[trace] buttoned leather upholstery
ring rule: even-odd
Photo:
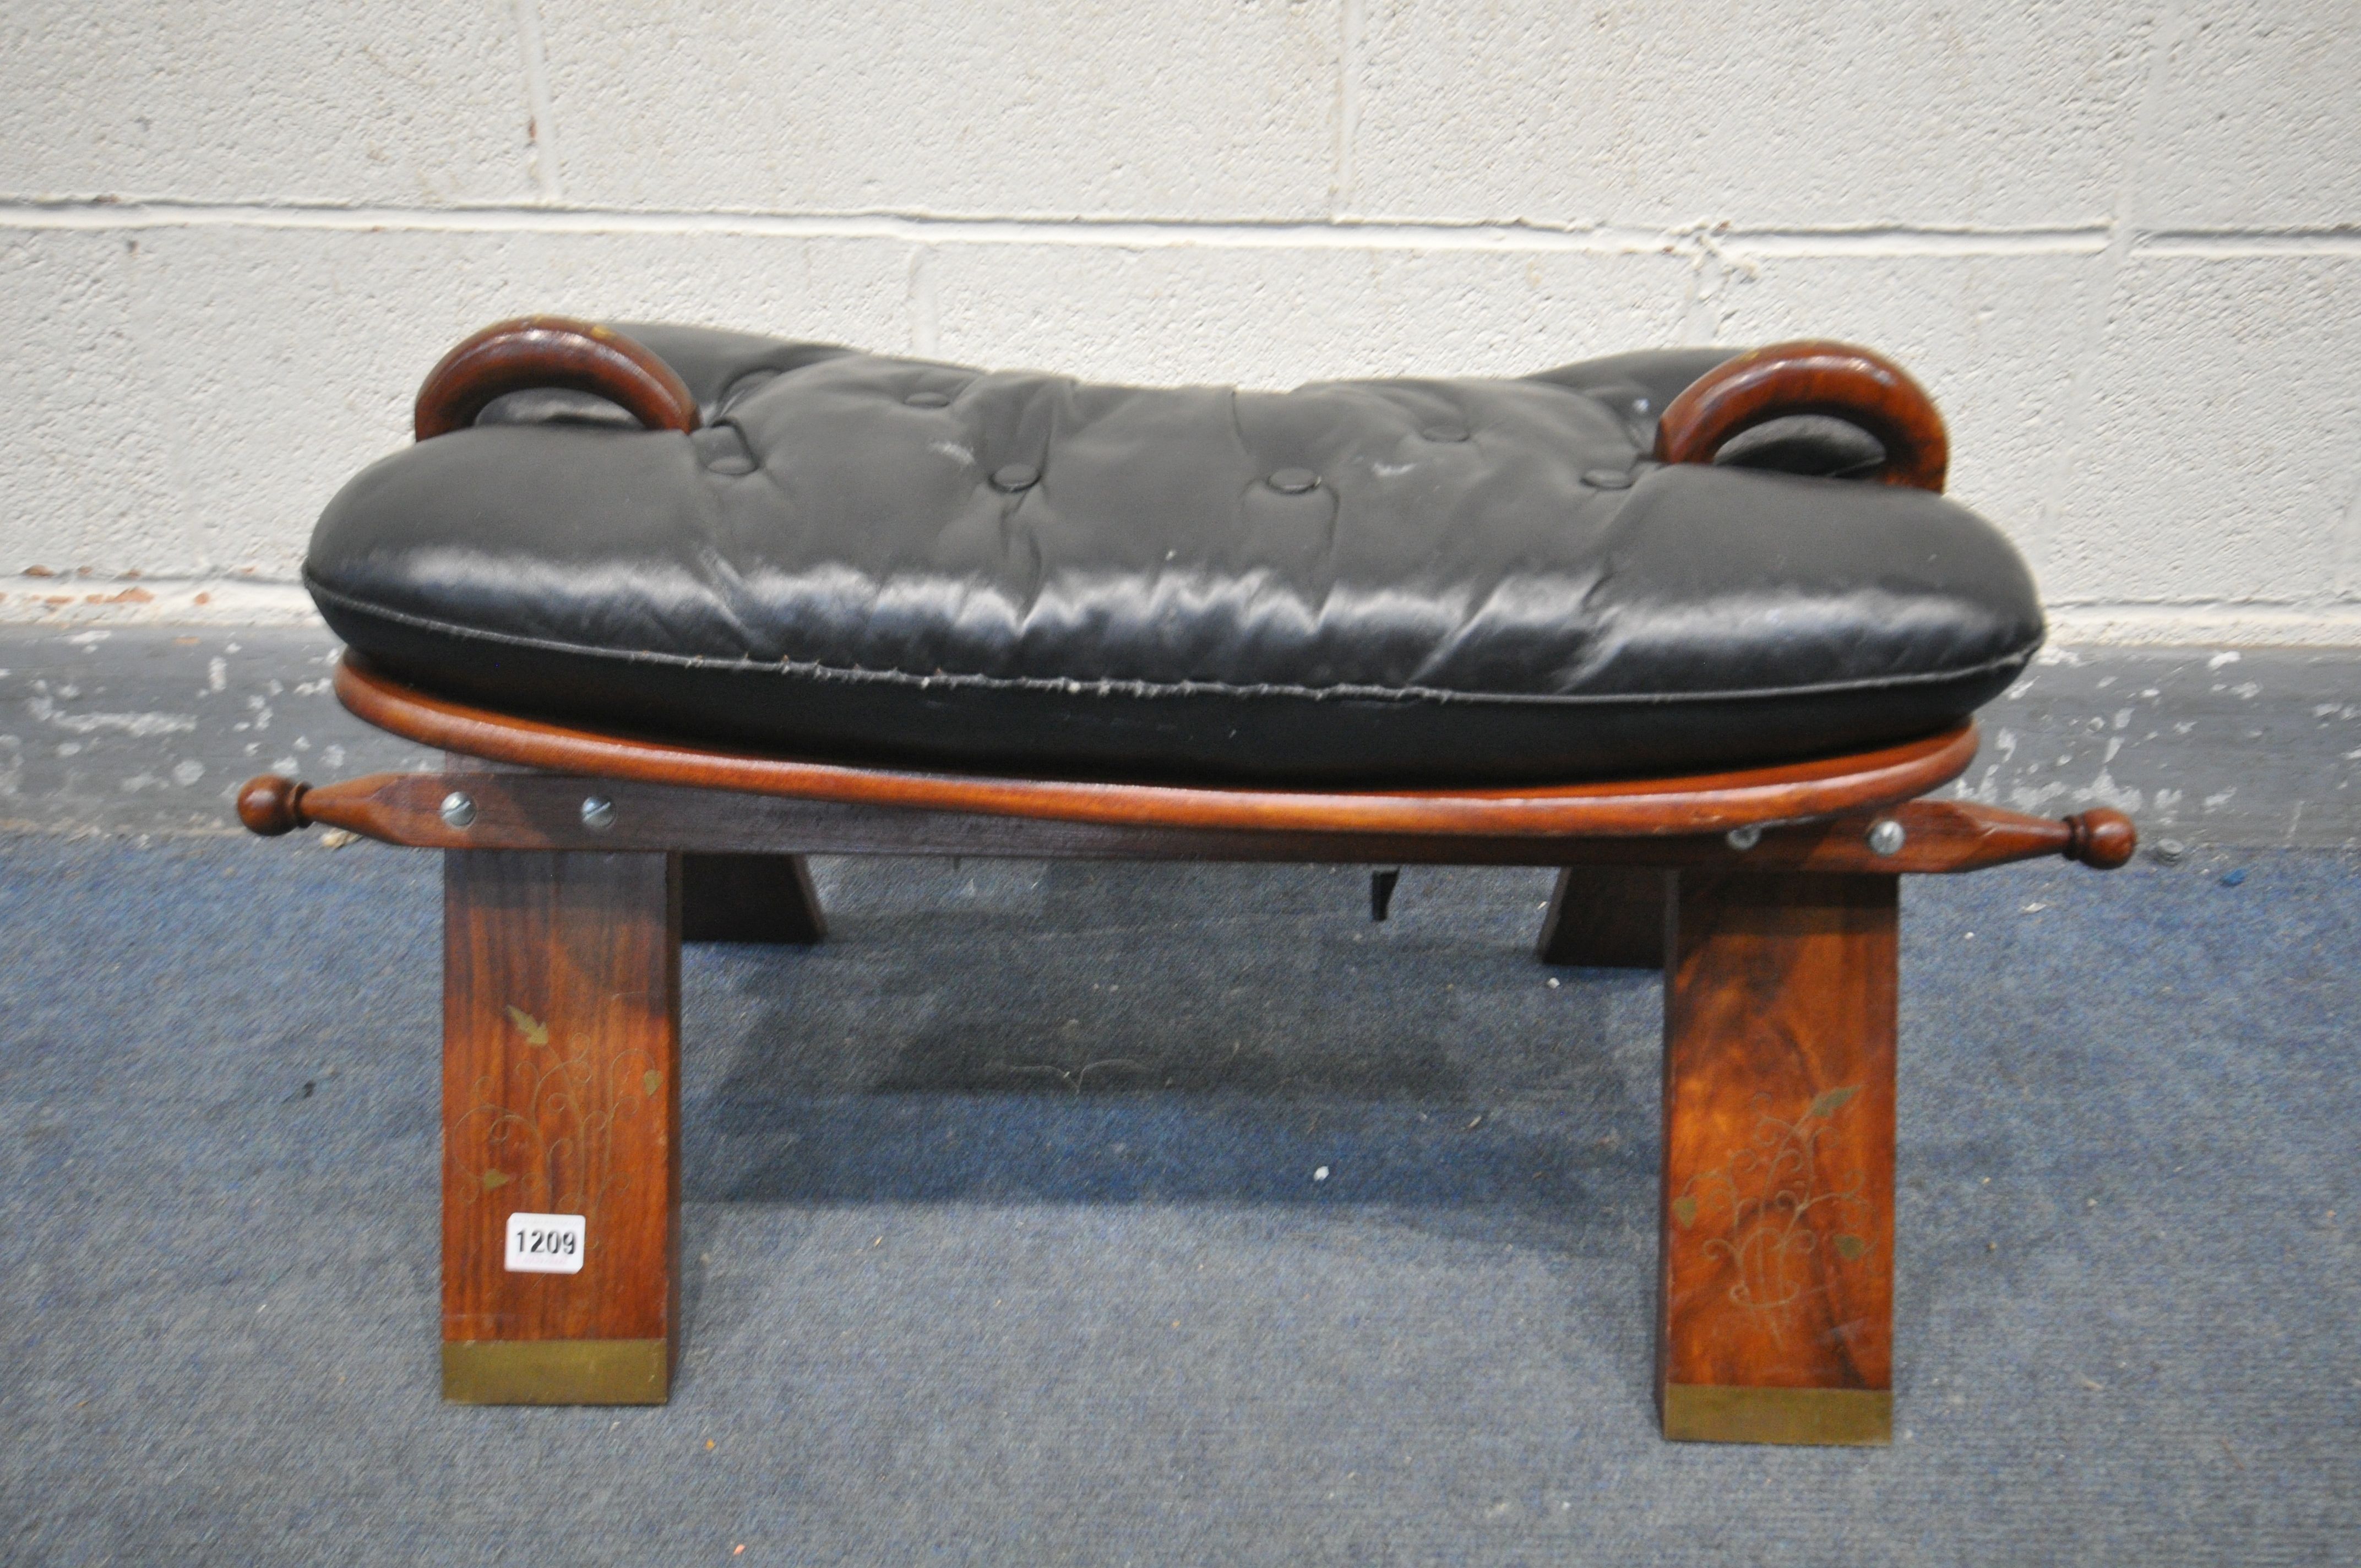
[[[506,710],[815,758],[1030,773],[1326,784],[1493,784],[1718,768],[1854,750],[1944,727],[2002,690],[2037,648],[2044,628],[2030,575],[1999,530],[1942,496],[1839,477],[1874,467],[1881,453],[1861,432],[1826,420],[1790,422],[1734,442],[1716,466],[1648,462],[1656,412],[1728,350],[1661,350],[1591,361],[1527,378],[1326,382],[1283,392],[1110,387],[691,328],[622,325],[682,375],[708,422],[696,433],[643,431],[598,399],[557,390],[511,393],[468,428],[410,447],[361,472],[329,504],[312,542],[305,579],[329,624],[377,663],[423,686]]]

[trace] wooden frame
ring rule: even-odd
[[[801,856],[811,853],[1561,866],[1542,946],[1547,962],[1664,965],[1666,998],[1658,1396],[1666,1436],[1713,1441],[1880,1442],[1890,1430],[1896,882],[1903,873],[1950,873],[2051,854],[2105,869],[2128,861],[2136,840],[2128,818],[2103,809],[2054,821],[1925,795],[1958,776],[1975,752],[1971,726],[1859,756],[1705,777],[1516,790],[1365,792],[1246,790],[970,777],[811,763],[631,739],[513,718],[430,696],[347,658],[335,688],[357,714],[450,757],[443,773],[375,775],[317,787],[266,774],[241,792],[240,817],[258,834],[327,823],[390,843],[446,850],[445,1387],[450,1398],[488,1402],[647,1403],[666,1398],[678,1330],[677,950],[686,939],[819,940],[825,928]],[[516,1275],[497,1245],[509,1214],[579,1212],[592,1228],[580,1274]]]

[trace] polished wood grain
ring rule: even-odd
[[[1823,415],[1846,421],[1868,432],[1884,446],[1887,459],[1879,477],[1886,484],[1941,491],[1948,471],[1948,436],[1941,416],[1927,392],[1901,367],[1873,351],[1833,341],[1802,340],[1769,345],[1735,356],[1696,379],[1667,405],[1659,421],[1654,455],[1664,463],[1709,463],[1730,438],[1772,420],[1800,415]]]
[[[443,1335],[447,1344],[506,1342],[676,1342],[679,1211],[678,859],[661,853],[463,851],[446,855],[445,881],[444,1259]],[[507,1217],[517,1212],[582,1214],[588,1223],[584,1268],[575,1275],[508,1272],[502,1237]],[[606,1385],[548,1383],[545,1370],[531,1402],[607,1402],[615,1396]],[[481,1385],[454,1395],[485,1398]]]
[[[1562,867],[1544,916],[1536,949],[1540,961],[1554,965],[1653,969],[1663,965],[1667,906],[1678,873],[1651,867],[1608,865]]]
[[[682,941],[812,946],[824,940],[826,928],[818,892],[803,855],[705,851],[682,855]]]
[[[2058,855],[2104,867],[2120,864],[2136,838],[2127,819],[2105,808],[2057,821],[1966,802],[1922,800],[1817,822],[1764,828],[1750,849],[1739,849],[1725,833],[1612,837],[1507,832],[1495,834],[1319,831],[1122,825],[883,806],[523,772],[377,774],[300,790],[300,816],[388,843],[434,849],[634,850],[762,854],[826,853],[1318,863],[1558,865],[1933,873],[1963,872],[2028,859]],[[1872,830],[1888,820],[1902,828],[1905,841],[1891,854],[1873,847]],[[464,828],[445,819],[440,809],[452,794],[464,795],[472,814]],[[605,828],[586,827],[580,807],[593,795],[612,808]]]
[[[1837,1390],[1884,1395],[1891,1387],[1898,882],[1894,876],[1690,872],[1680,876],[1665,974],[1658,1387],[1669,1435],[1775,1442],[1779,1429],[1739,1422],[1724,1432],[1693,1425],[1697,1398],[1674,1390]],[[1713,1396],[1744,1415],[1750,1400]],[[1849,1441],[1883,1441],[1857,1431]]]
[[[615,403],[648,428],[688,432],[698,429],[701,415],[693,394],[674,369],[644,345],[603,325],[555,316],[531,316],[497,323],[463,340],[439,361],[422,384],[413,407],[413,435],[421,442],[470,426],[490,402],[512,391],[553,388],[588,392]]]
[[[1487,836],[1507,834],[1650,835],[1709,831],[1764,821],[1805,818],[1910,799],[1956,777],[1972,760],[1978,741],[1971,721],[1927,737],[1845,757],[1674,778],[1458,791],[1332,791],[1174,786],[967,775],[861,768],[620,737],[500,714],[406,688],[348,653],[336,668],[335,688],[344,705],[364,720],[427,746],[554,772],[745,793],[968,813],[1148,827]]]

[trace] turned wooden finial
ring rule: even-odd
[[[250,779],[239,791],[236,808],[242,822],[250,831],[262,836],[278,836],[310,825],[301,806],[309,785],[271,773]]]
[[[2125,813],[2112,808],[2101,807],[2065,818],[2071,836],[2064,852],[2065,858],[2101,870],[2116,869],[2128,862],[2137,849],[2137,834],[2134,823]]]

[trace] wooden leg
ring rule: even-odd
[[[444,1390],[446,1399],[492,1404],[641,1404],[666,1399],[678,1331],[679,1152],[678,1019],[680,881],[678,857],[659,853],[451,851],[445,856]]]
[[[1595,967],[1657,968],[1664,962],[1664,931],[1667,905],[1677,873],[1653,868],[1612,866],[1572,866],[1562,868],[1543,926],[1536,951],[1543,963]]]
[[[1659,1409],[1667,1438],[1756,1442],[1883,1443],[1890,1436],[1897,880],[1894,875],[1683,874],[1668,937],[1658,1356]]]
[[[825,925],[820,904],[805,859],[801,855],[694,853],[681,856],[683,892],[682,938],[684,941],[812,945],[825,939]]]

